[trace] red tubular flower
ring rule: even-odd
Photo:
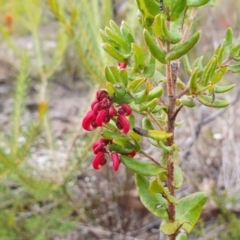
[[[112,154],[111,152],[111,157],[113,164],[113,169],[114,171],[118,171],[121,161],[120,160],[118,153],[114,152]]]
[[[95,122],[96,121],[96,117],[97,117],[94,111],[89,111],[83,119],[82,122],[82,126],[85,130],[90,131],[94,130],[97,126]]]
[[[96,113],[100,110],[100,106],[101,106],[100,102],[98,100],[94,100],[92,104],[91,105],[91,109]]]
[[[108,92],[105,90],[98,90],[96,94],[97,101],[98,99],[100,101],[109,96]]]
[[[127,156],[134,157],[136,155],[136,151],[134,150],[126,155],[129,155]]]
[[[119,106],[121,107],[118,109],[118,113],[121,115],[128,116],[132,113],[132,108],[127,104],[123,104]]]
[[[109,112],[106,110],[103,110],[99,111],[99,112],[96,118],[96,122],[97,126],[101,127],[102,125],[103,127],[104,123],[108,123],[110,120]]]
[[[97,141],[92,144],[92,149],[95,155],[96,154],[99,152],[105,152],[106,151],[105,148],[105,144],[104,143],[100,141]]]
[[[105,156],[103,152],[98,152],[96,156],[94,158],[92,162],[92,164],[93,168],[97,170],[99,169],[106,164],[106,161]]]
[[[127,134],[130,129],[130,124],[127,118],[123,115],[119,115],[117,119],[116,126],[119,127],[117,128],[121,130],[121,132],[125,134],[126,132]]]
[[[111,118],[117,115],[117,111],[114,106],[110,106],[109,111],[109,115]]]
[[[118,63],[118,68],[121,69],[125,69],[127,67],[127,63],[125,62],[121,62],[123,63]]]
[[[112,100],[109,98],[106,97],[103,99],[102,100],[100,103],[100,108],[103,109],[109,109],[110,108],[112,104]]]

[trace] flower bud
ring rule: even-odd
[[[112,154],[111,152],[111,157],[113,164],[113,169],[114,171],[118,171],[121,161],[120,160],[118,153],[114,152]]]
[[[127,104],[121,104],[121,106],[118,110],[118,112],[120,115],[129,116],[132,112],[132,108]]]
[[[98,90],[96,94],[97,101],[98,99],[100,101],[109,96],[108,92],[105,90]]]
[[[101,110],[98,114],[96,118],[96,120],[97,126],[101,127],[102,126],[106,123],[110,121],[110,119],[109,112],[106,110]]]
[[[116,125],[118,128],[119,129],[120,129],[122,133],[128,133],[128,132],[130,129],[130,124],[127,118],[123,115],[119,115],[117,119]]]
[[[96,122],[96,116],[95,112],[91,110],[92,111],[89,111],[83,119],[82,122],[82,126],[85,130],[90,131],[94,130],[97,126],[95,120]]]
[[[97,170],[99,169],[106,164],[106,161],[105,156],[103,152],[98,152],[96,156],[94,158],[92,162],[92,164],[93,168]]]

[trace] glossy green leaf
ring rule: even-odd
[[[166,24],[166,20],[164,18],[162,14],[161,16],[161,22],[162,20],[161,27],[162,27],[161,31],[162,31],[164,35],[166,40],[173,44],[179,43],[182,38],[182,35],[180,31],[175,31],[172,29],[169,30]],[[180,1],[184,1],[186,0],[182,0]],[[182,6],[181,4],[180,6]]]
[[[163,186],[163,185],[160,179],[158,178],[154,178],[154,179],[150,181],[149,190],[149,191],[151,194],[155,194],[159,193],[162,194],[163,197],[167,199],[168,202],[177,204],[178,202],[178,201],[175,197],[171,195],[168,188]],[[165,173],[164,171],[163,173]]]
[[[160,98],[162,96],[163,92],[163,88],[160,86],[156,86],[158,87],[155,87],[151,90],[150,90],[147,101],[150,101],[154,99],[155,98]]]
[[[135,180],[138,192],[141,200],[145,207],[154,215],[159,218],[166,220],[169,218],[167,210],[167,202],[165,198],[163,198],[161,194],[151,194],[149,191],[149,182],[146,177],[144,177],[140,175],[136,175]]]
[[[130,52],[130,44],[123,39],[122,36],[118,35],[118,33],[114,32],[114,31],[107,27],[105,29],[105,33],[109,39],[112,39],[112,41],[117,42],[122,48],[123,50],[124,48],[124,52],[125,50],[127,54],[128,53]]]
[[[222,108],[227,107],[230,103],[228,101],[217,99],[213,99],[213,97],[212,96],[202,95],[197,95],[197,97],[198,101],[202,103],[202,104],[207,106],[209,107],[218,108]]]
[[[157,2],[154,0],[139,0],[143,2],[147,10],[150,14],[154,16],[158,14],[160,10],[159,11],[159,6]]]
[[[160,226],[160,230],[165,234],[167,235],[171,235],[177,232],[180,227],[182,226],[183,222],[179,220],[177,220],[173,222],[169,222],[164,224]]]
[[[131,30],[125,21],[122,21],[122,23],[120,27],[120,32],[121,30],[122,35],[124,38],[129,44],[134,42],[134,38]]]
[[[233,56],[238,56],[240,53],[240,38],[239,38],[236,43],[234,47],[233,46],[230,52],[230,55]]]
[[[114,132],[106,130],[105,129],[102,133],[102,136],[106,139],[112,140],[112,139],[116,138],[120,138],[124,137],[124,135],[118,132]]]
[[[145,102],[147,100],[149,92],[148,92],[147,88],[143,89],[142,91],[138,92],[134,95],[134,101],[137,105],[138,104]]]
[[[233,33],[232,28],[228,28],[225,35],[225,53],[228,57],[229,56],[232,48],[233,37]]]
[[[106,83],[106,87],[107,91],[110,95],[113,95],[115,91],[113,87],[113,84],[107,81]]]
[[[156,62],[154,57],[151,55],[149,61],[146,65],[147,65],[144,69],[143,74],[144,76],[149,78],[152,77],[155,71],[155,62]]]
[[[187,0],[176,0],[174,3],[174,4],[171,10],[170,21],[175,21],[181,17],[184,12],[185,9],[187,4]]]
[[[194,69],[191,75],[189,82],[189,90],[190,94],[193,94],[197,92],[198,88],[198,81],[197,83],[198,77],[198,69],[197,67],[195,68]]]
[[[132,43],[132,45],[134,60],[133,67],[134,71],[138,71],[144,68],[145,66],[145,58],[142,48],[137,45],[134,43]]]
[[[102,46],[105,51],[112,57],[118,61],[121,62],[126,62],[127,60],[130,56],[130,54],[124,54],[118,50],[113,47],[113,46],[108,43],[102,43]]]
[[[176,240],[188,240],[188,238],[186,234],[187,233],[180,233],[176,236]]]
[[[192,7],[199,7],[204,5],[210,2],[210,0],[187,0],[187,6]]]
[[[155,176],[161,173],[166,172],[166,170],[162,168],[151,162],[144,161],[126,156],[122,155],[121,156],[121,160],[124,165],[133,172],[143,176]]]
[[[160,48],[155,41],[149,32],[145,29],[144,28],[144,33],[143,31],[145,41],[153,57],[157,59],[160,63],[166,64],[167,63],[166,58],[166,52],[165,50]]]
[[[189,59],[187,55],[184,55],[183,58],[183,62],[184,68],[186,72],[188,75],[189,76],[191,76],[192,73],[192,69]]]
[[[159,103],[159,99],[158,98],[154,98],[156,99],[153,99],[149,101],[144,103],[140,106],[140,110],[143,111],[151,112],[158,104]]]
[[[163,29],[164,20],[161,18],[163,18],[162,14],[159,14],[156,16],[155,17],[153,25],[153,32],[155,37],[160,37],[161,41],[165,41],[166,39]]]
[[[109,150],[112,151],[123,154],[128,154],[134,151],[135,150],[136,150],[133,144],[129,143],[126,144],[126,142],[124,147],[120,145],[116,144],[109,144],[108,147]],[[120,141],[118,138],[118,142]]]
[[[231,84],[233,85],[221,86],[216,86],[215,84],[214,89],[215,93],[222,93],[227,92],[233,89],[236,85],[237,84]]]
[[[229,70],[235,73],[239,73],[240,71],[240,64],[235,64],[237,65],[230,65]]]
[[[119,75],[120,81],[125,87],[128,85],[128,74],[126,69],[120,69],[119,71]]]
[[[203,86],[207,86],[209,83],[215,72],[217,65],[217,57],[215,54],[210,60],[206,66],[205,66],[201,79],[202,79],[201,82]]]
[[[177,44],[166,56],[166,60],[173,60],[178,59],[184,55],[185,54],[189,52],[197,43],[201,35],[201,31],[197,31],[190,37],[185,42]]]
[[[152,126],[152,122],[148,117],[144,117],[142,120],[142,127],[147,130],[151,130],[154,129],[153,124]]]
[[[193,98],[189,96],[185,95],[181,98],[181,103],[185,106],[191,108],[196,106],[196,104]]]
[[[150,13],[148,8],[146,7],[145,2],[144,0],[136,0],[138,7],[138,8],[142,14],[143,16],[143,23],[142,21],[143,26],[150,27],[154,20],[154,15],[153,15]]]
[[[183,174],[182,170],[178,164],[179,163],[175,163],[174,166],[174,188],[177,189],[181,187],[183,183]]]
[[[176,215],[175,219],[183,222],[182,228],[189,233],[190,233],[194,226],[197,222],[201,214],[203,208],[207,200],[207,194],[203,192],[197,192],[180,199],[179,203],[177,204],[175,209],[176,211]]]
[[[156,140],[164,140],[171,137],[172,135],[172,133],[168,133],[164,131],[156,130],[148,130],[148,137],[152,138]]]
[[[147,78],[144,77],[137,79],[130,82],[129,81],[129,85],[128,87],[129,91],[134,92],[136,92],[138,89],[140,87],[145,83],[146,79]]]

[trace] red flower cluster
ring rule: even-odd
[[[99,90],[96,94],[96,99],[92,102],[91,106],[91,110],[87,113],[82,122],[82,126],[85,130],[90,131],[91,131],[98,127],[102,127],[105,124],[109,122],[112,118],[117,117],[116,121],[116,125],[118,129],[120,129],[122,133],[126,133],[128,132],[130,128],[130,124],[127,118],[125,117],[130,115],[132,111],[131,107],[127,104],[123,104],[117,107],[120,107],[117,109],[113,106],[113,102],[112,98],[108,93],[107,91],[103,90]]]
[[[103,139],[101,139],[97,141],[92,144],[92,150],[95,155],[95,156],[92,162],[92,165],[95,170],[99,169],[106,164],[107,160],[106,159],[106,155],[107,153],[110,157],[112,161],[113,165],[113,170],[116,171],[119,169],[120,163],[121,163],[120,158],[121,153],[115,152],[116,151],[111,152],[108,148],[107,150],[107,145],[112,143],[112,141],[107,139],[101,138]],[[135,150],[127,154],[126,155],[133,157],[136,155],[136,151]]]
[[[108,152],[110,156],[113,164],[113,170],[116,171],[118,170],[121,162],[120,161],[119,153],[115,152],[110,153],[107,150],[106,147],[110,142],[111,144],[111,140],[103,139],[99,139],[101,140],[97,141],[92,144],[92,149],[94,153],[95,154],[96,154],[92,162],[92,165],[94,169],[99,169],[106,164],[107,160],[106,159],[106,152],[107,154]]]
[[[96,94],[96,99],[92,102],[91,106],[91,110],[87,113],[82,122],[82,126],[85,130],[90,131],[94,130],[98,127],[102,127],[112,119],[115,123],[117,128],[124,134],[128,133],[130,129],[130,124],[126,116],[129,116],[132,112],[131,107],[127,104],[122,104],[115,107],[113,104],[113,100],[106,90],[99,90]],[[120,159],[120,153],[107,149],[107,145],[112,143],[112,141],[107,139],[103,138],[93,143],[92,148],[93,152],[95,156],[93,160],[92,165],[94,169],[99,169],[106,164],[107,160],[106,159],[106,155],[109,155],[113,163],[113,170],[117,171],[121,162]],[[133,156],[137,153],[134,151],[126,155]]]

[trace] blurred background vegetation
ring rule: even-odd
[[[100,133],[86,134],[80,127],[81,118],[86,111],[96,89],[104,86],[103,68],[107,63],[116,64],[102,51],[99,31],[113,18],[119,25],[123,19],[127,21],[141,42],[140,26],[137,21],[137,12],[134,0],[23,0],[0,0],[0,138],[0,239],[6,240],[85,239],[164,239],[158,232],[159,223],[154,217],[150,216],[139,200],[134,187],[132,174],[122,168],[116,175],[107,166],[99,172],[92,171],[89,150],[92,142]],[[229,74],[225,81],[238,83],[235,91],[227,97],[234,103],[226,110],[210,111],[203,108],[193,110],[185,109],[179,119],[186,121],[177,131],[177,141],[181,148],[181,163],[185,173],[185,184],[178,194],[182,196],[198,189],[207,191],[210,197],[200,223],[190,239],[240,239],[238,228],[240,221],[240,181],[239,123],[240,111],[239,104],[240,86],[235,75]],[[194,51],[192,58],[203,55],[206,62],[208,58],[208,52],[212,52],[221,42],[227,29],[230,25],[235,33],[235,38],[239,38],[240,2],[232,0],[227,1],[217,0],[215,8],[206,7],[200,10],[194,27],[204,29],[201,43]],[[148,147],[149,154],[154,154],[154,150]]]

